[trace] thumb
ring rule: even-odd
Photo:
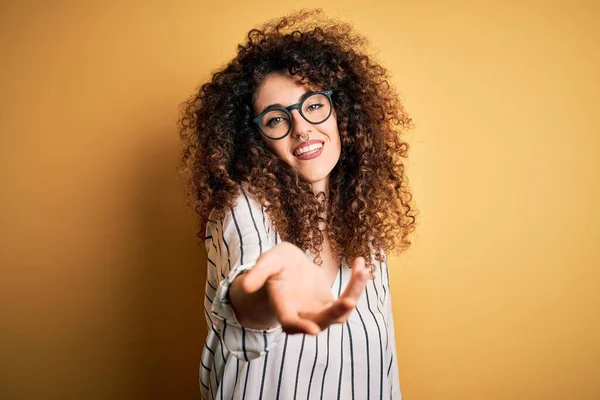
[[[242,283],[242,289],[248,293],[256,292],[264,286],[269,277],[278,273],[282,270],[283,267],[279,257],[271,253],[264,253],[258,260],[255,265],[246,272],[244,280]]]
[[[352,267],[353,271],[358,271],[362,274],[368,272],[368,271],[366,267],[366,260],[361,256],[355,258],[352,262]]]

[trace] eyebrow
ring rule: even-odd
[[[275,103],[267,106],[263,108],[264,109],[257,114],[259,115],[271,109],[276,108],[285,108],[287,107],[279,103]],[[301,95],[300,97],[297,102],[297,103],[301,103],[307,96],[315,92],[309,91],[308,91]]]

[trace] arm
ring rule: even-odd
[[[269,233],[265,228],[261,230],[260,205],[253,203],[243,192],[243,197],[223,222],[223,241],[228,252],[219,263],[210,261],[211,247],[207,245],[209,252],[209,267],[209,271],[221,271],[222,279],[212,304],[212,322],[222,336],[226,346],[235,356],[247,360],[261,356],[271,347],[282,332],[316,334],[334,323],[343,323],[354,308],[365,287],[368,277],[364,259],[360,256],[354,260],[352,276],[343,294],[337,300],[333,299],[328,280],[323,269],[311,262],[302,250],[290,243],[284,242],[275,245],[274,241],[262,240]],[[230,265],[230,269],[224,274],[223,269]],[[216,237],[207,231],[207,237]],[[233,330],[227,328],[228,323],[233,326]],[[244,203],[247,211],[244,219]]]
[[[277,320],[276,315],[269,301],[268,292],[264,286],[255,293],[249,293],[243,289],[246,274],[241,274],[234,280],[229,289],[229,297],[231,305],[240,324],[246,327],[256,329],[268,329],[279,324]]]
[[[237,291],[239,283],[243,281],[244,273],[253,267],[261,254],[269,250],[275,244],[274,231],[267,225],[268,221],[263,222],[262,207],[246,193],[242,191],[233,209],[220,221],[214,220],[208,223],[206,234],[206,246],[208,257],[207,294],[205,300],[205,311],[209,324],[209,329],[213,329],[226,347],[234,356],[247,361],[259,357],[275,344],[283,331],[278,323],[261,325],[252,323],[252,314],[261,311],[261,293],[255,294],[250,297],[230,296]],[[250,318],[245,316],[249,312]]]

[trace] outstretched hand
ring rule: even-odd
[[[253,268],[246,273],[241,288],[248,293],[253,293],[264,287],[268,294],[270,303],[276,315],[277,319],[286,333],[306,333],[315,335],[333,324],[345,322],[357,303],[364,290],[369,277],[364,258],[360,257],[353,260],[351,279],[344,291],[337,300],[333,299],[330,283],[326,273],[322,268],[312,263],[306,256],[302,250],[290,243],[282,242],[270,250],[262,254]]]

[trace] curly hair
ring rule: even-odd
[[[249,192],[262,204],[281,237],[313,255],[316,264],[323,264],[319,255],[323,248],[325,234],[329,238],[334,255],[350,264],[355,257],[364,256],[371,271],[375,270],[374,261],[383,262],[382,251],[400,253],[410,246],[409,234],[415,229],[415,210],[402,159],[407,157],[409,144],[401,140],[402,132],[412,127],[412,121],[405,111],[396,92],[388,82],[390,75],[367,51],[368,40],[354,31],[351,24],[325,17],[321,9],[297,11],[279,19],[268,21],[258,29],[251,29],[244,44],[238,44],[236,57],[213,74],[188,101],[183,103],[178,127],[183,146],[179,170],[187,179],[189,202],[201,219],[198,236],[203,238],[204,229],[209,215],[214,207],[217,218],[222,218],[235,201],[242,183],[247,184]],[[301,180],[297,173],[271,152],[252,123],[254,94],[269,72],[286,72],[300,77],[300,82],[309,88],[332,89],[342,148],[340,159],[330,174],[330,192],[314,194],[310,183]]]

